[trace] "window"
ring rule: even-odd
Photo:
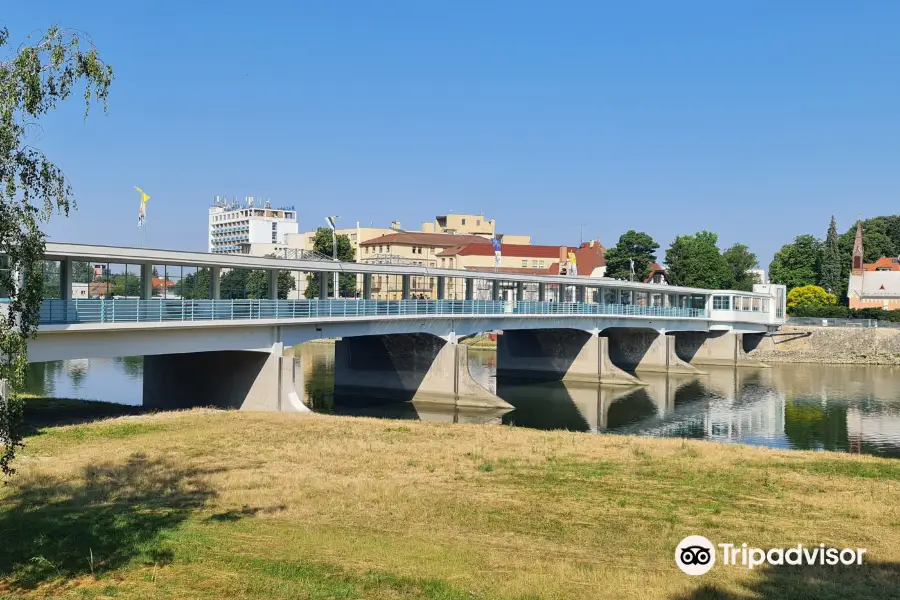
[[[760,310],[760,298],[753,298],[752,301],[752,311],[755,312],[759,312]]]
[[[445,258],[441,258],[441,267],[443,268],[445,265],[446,258],[445,260]]]
[[[730,296],[713,296],[713,302],[712,306],[713,310],[730,310]]]
[[[477,226],[480,226],[481,222],[480,220],[477,220],[476,223]]]
[[[350,239],[353,241],[356,241],[357,239],[357,234],[353,233],[350,235]]]
[[[536,260],[532,260],[532,266],[533,268],[537,268],[538,266],[538,261]]]
[[[365,253],[368,254],[369,254],[369,248],[367,245],[365,248]]]
[[[523,259],[522,262],[522,266],[523,268],[527,268],[528,266],[528,261],[527,259]]]
[[[466,220],[464,217],[461,221],[462,226],[463,225],[466,225]]]
[[[617,304],[617,289],[605,288],[603,291],[603,303],[608,304]]]

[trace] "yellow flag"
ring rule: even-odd
[[[139,227],[143,226],[146,220],[146,204],[150,197],[149,195],[144,192],[140,187],[134,186],[136,190],[140,193],[141,197],[141,201],[139,211]]]

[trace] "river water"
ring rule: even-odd
[[[308,344],[301,347],[305,400],[314,410],[329,413],[456,422],[500,423],[539,429],[564,429],[594,433],[624,433],[657,437],[683,437],[784,448],[829,450],[900,457],[900,367],[854,365],[778,364],[766,369],[705,368],[707,376],[640,375],[648,386],[637,388],[560,383],[540,383],[506,380],[496,381],[495,352],[470,350],[470,370],[476,381],[515,407],[509,412],[459,411],[418,403],[394,403],[334,397],[333,344]],[[142,392],[142,362],[140,356],[111,359],[77,360],[33,364],[29,374],[29,391],[38,395],[99,400],[140,405]]]

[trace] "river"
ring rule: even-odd
[[[300,350],[304,373],[304,400],[317,412],[443,421],[503,424],[542,429],[564,429],[594,433],[622,433],[658,437],[685,437],[783,448],[828,450],[900,457],[900,367],[808,364],[776,364],[766,369],[705,368],[707,376],[640,375],[649,386],[638,388],[500,380],[495,378],[495,354],[490,351],[470,351],[470,370],[476,381],[515,407],[509,412],[458,411],[416,403],[391,403],[334,397],[333,346],[328,344],[306,344]],[[99,400],[140,405],[142,392],[142,361],[139,356],[114,359],[75,360],[33,364],[30,369],[28,391],[38,395]]]

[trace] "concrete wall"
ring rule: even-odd
[[[670,335],[662,334],[654,329],[630,328],[609,328],[601,334],[609,339],[609,356],[614,365],[625,371],[669,372],[673,373],[698,374],[703,373],[677,356],[675,349],[675,339]]]
[[[290,396],[294,391],[295,362],[292,355],[285,361],[279,344],[269,352],[233,351],[206,352],[145,356],[143,376],[143,404],[149,408],[172,409],[206,406],[262,411],[291,411],[302,410]]]
[[[357,394],[402,401],[412,400],[461,406],[510,408],[509,405],[477,384],[468,371],[468,347],[427,334],[401,334],[362,336],[338,340],[335,345],[335,394]]]
[[[735,333],[728,331],[712,331],[710,332],[678,332],[671,335],[675,341],[675,352],[680,359],[693,365],[728,366],[765,367],[764,363],[748,356],[748,352],[756,348],[764,338],[763,334]]]
[[[763,337],[756,348],[748,352],[750,358],[766,362],[830,363],[835,364],[869,364],[900,365],[900,329],[886,328],[864,328],[784,326],[775,333]]]
[[[572,329],[541,329],[537,330],[506,330],[497,340],[497,377],[509,377],[548,381],[561,381],[634,385],[640,382],[614,365],[609,356],[607,339],[601,337],[595,332]]]

